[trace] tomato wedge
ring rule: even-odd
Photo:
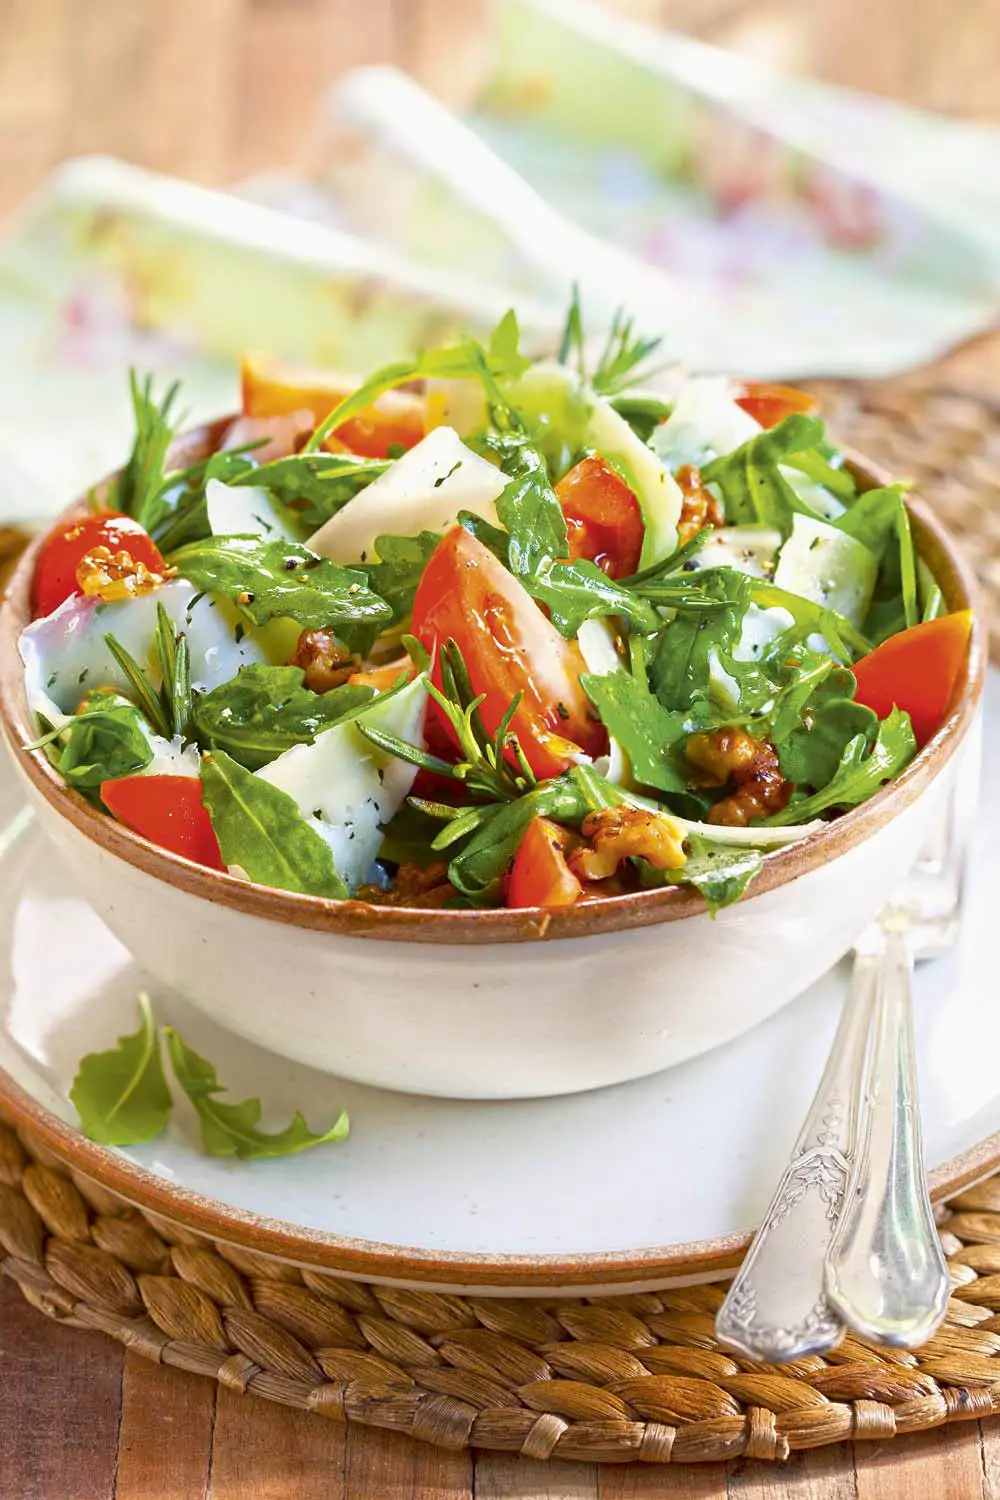
[[[273,417],[307,410],[317,425],[361,383],[356,377],[284,362],[251,353],[243,358],[241,377],[243,413],[247,417]],[[393,447],[411,448],[425,436],[426,418],[424,398],[409,392],[387,392],[368,408],[339,427],[326,446],[336,450],[346,449],[363,457],[386,458]]]
[[[140,523],[118,512],[106,510],[84,515],[73,521],[60,523],[46,538],[37,558],[32,588],[32,614],[36,618],[50,614],[70,596],[81,592],[77,580],[77,570],[84,557],[98,547],[106,547],[112,555],[125,551],[137,563],[143,565],[150,573],[165,574],[166,565],[158,548]]]
[[[637,498],[615,469],[600,455],[591,455],[583,459],[559,481],[555,491],[567,523],[570,559],[585,558],[592,561],[612,578],[626,577],[637,571],[644,535],[644,522]]]
[[[923,747],[942,725],[956,697],[967,658],[973,621],[973,611],[966,610],[943,616],[933,621],[919,624],[892,636],[855,664],[852,669],[857,680],[856,701],[874,710],[880,719],[886,717],[896,705],[910,714],[918,747]]]
[[[535,817],[529,825],[518,849],[509,877],[506,896],[506,905],[513,908],[534,907],[565,907],[573,904],[583,896],[583,885],[570,869],[565,856],[566,831],[544,817]]]
[[[740,382],[736,403],[764,428],[774,427],[788,416],[794,414],[817,415],[821,408],[818,400],[806,392],[794,387],[764,382]]]
[[[102,782],[101,797],[105,806],[119,821],[157,846],[212,869],[225,869],[217,839],[208,814],[202,802],[200,781],[194,777],[167,774],[161,775],[133,776]]]
[[[452,637],[462,652],[474,692],[486,695],[480,711],[489,733],[495,733],[515,694],[524,694],[510,726],[535,774],[542,779],[558,775],[570,765],[581,749],[592,756],[604,752],[607,737],[578,680],[584,665],[577,646],[563,638],[519,582],[502,565],[485,546],[458,524],[446,533],[429,560],[417,590],[413,608],[412,629],[434,660],[433,681],[441,687],[439,647]]]

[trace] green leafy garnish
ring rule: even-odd
[[[155,645],[160,671],[160,687],[155,689],[147,672],[111,633],[104,635],[105,643],[129,683],[139,708],[156,732],[166,738],[188,738],[192,705],[189,650],[186,635],[176,631],[162,603],[158,601]]]
[[[153,750],[146,727],[138,710],[130,701],[116,694],[95,693],[90,696],[84,708],[63,727],[52,732],[51,738],[58,738],[61,744],[54,756],[54,764],[68,785],[87,792],[97,791],[102,782],[137,774],[153,760]]]
[[[864,733],[854,734],[845,747],[833,776],[822,789],[805,798],[793,798],[785,809],[766,821],[774,827],[806,822],[833,808],[848,809],[864,801],[905,767],[916,753],[917,746],[909,716],[905,711],[895,708],[879,725],[873,744]]]
[[[82,1060],[70,1091],[70,1098],[79,1115],[82,1129],[89,1139],[105,1145],[130,1145],[153,1139],[165,1129],[172,1105],[171,1096],[165,1079],[155,1026],[148,996],[139,994],[140,1027],[136,1033],[120,1037],[116,1047],[104,1052],[87,1054]]]
[[[697,576],[694,598],[704,600],[707,611],[680,614],[663,630],[651,669],[653,690],[665,709],[683,711],[689,709],[695,699],[708,697],[713,653],[721,650],[729,654],[739,640],[744,616],[751,601],[754,580],[728,567],[702,570]]]
[[[541,568],[569,555],[568,536],[564,514],[550,482],[547,465],[541,453],[518,431],[496,436],[488,446],[499,459],[501,469],[510,481],[497,501],[497,516],[508,535],[508,565],[512,573],[523,580],[536,577]]]
[[[439,534],[429,531],[421,531],[416,537],[378,536],[374,544],[377,561],[366,564],[370,586],[391,607],[393,623],[407,619],[412,611],[413,599],[427,563],[440,539]]]
[[[719,487],[723,500],[728,525],[760,524],[776,528],[785,538],[791,532],[793,513],[804,508],[779,466],[793,456],[814,448],[823,439],[824,427],[818,418],[796,412],[773,427],[757,434],[732,452],[714,459],[702,469],[702,479]]]
[[[860,735],[868,742],[874,738],[878,721],[872,710],[854,701],[856,682],[850,671],[820,659],[815,665],[796,675],[780,697],[771,720],[771,738],[778,751],[782,774],[800,788],[825,788],[836,775],[847,745]]]
[[[570,562],[558,561],[542,566],[535,575],[524,580],[529,592],[549,610],[552,623],[567,638],[573,639],[587,619],[615,616],[631,628],[642,633],[654,633],[662,623],[655,609],[642,595],[613,580],[592,562],[586,559],[578,559]]]
[[[346,504],[390,467],[389,461],[364,458],[349,454],[311,452],[292,455],[250,468],[231,480],[232,484],[263,487],[286,508],[306,535],[317,530]]]
[[[688,776],[676,753],[687,735],[698,727],[690,712],[667,709],[650,691],[642,668],[636,675],[621,668],[605,675],[582,674],[580,681],[609,732],[622,746],[636,779],[642,784],[666,793],[684,793]]]
[[[154,399],[151,375],[140,384],[135,371],[130,370],[129,380],[135,432],[129,459],[110,490],[108,507],[121,511],[137,520],[145,529],[152,532],[169,512],[170,507],[163,498],[169,483],[165,470],[166,458],[182,419],[176,412],[179,383],[173,382],[159,402]]]
[[[573,367],[581,380],[588,383],[599,395],[610,396],[619,393],[629,385],[651,377],[658,369],[645,363],[663,343],[660,337],[648,339],[635,334],[634,319],[627,315],[623,307],[616,308],[601,354],[593,371],[588,378],[586,344],[578,286],[574,284],[557,354],[559,363]]]
[[[309,629],[331,628],[352,650],[365,651],[392,619],[391,607],[370,590],[365,572],[344,568],[296,543],[247,537],[208,537],[176,551],[171,558],[179,573],[199,589],[226,597],[256,626],[276,617],[289,618]]]
[[[348,420],[358,415],[382,395],[412,380],[433,378],[454,379],[470,378],[481,379],[484,371],[496,378],[517,379],[532,363],[520,353],[518,324],[515,312],[511,308],[501,319],[491,335],[486,348],[469,337],[455,344],[427,351],[414,360],[388,364],[377,371],[333,410],[315,430],[304,446],[303,453],[310,454],[321,448],[324,441]]]
[[[760,849],[719,845],[699,836],[691,836],[686,840],[687,858],[684,865],[675,870],[658,871],[644,861],[640,861],[643,883],[648,886],[685,885],[693,887],[702,895],[712,916],[740,899],[762,867],[763,858]]]
[[[289,1125],[282,1131],[268,1133],[258,1129],[263,1107],[258,1097],[228,1104],[216,1097],[227,1091],[219,1081],[214,1066],[187,1045],[174,1028],[166,1026],[163,1033],[173,1073],[198,1115],[203,1147],[209,1155],[247,1160],[288,1156],[317,1145],[345,1140],[349,1132],[348,1115],[342,1110],[327,1130],[318,1134],[311,1131],[302,1114],[297,1110]]]
[[[251,881],[289,891],[334,899],[346,899],[347,888],[336,870],[331,849],[318,832],[306,822],[292,796],[251,773],[221,749],[204,756],[201,766],[202,798],[210,817],[226,865],[240,867]]]
[[[344,684],[320,695],[304,688],[304,671],[295,667],[252,664],[242,667],[237,676],[196,700],[193,723],[200,743],[209,748],[222,749],[250,771],[259,769],[296,744],[311,744],[317,734],[359,712],[375,696],[372,687]]]

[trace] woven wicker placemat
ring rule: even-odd
[[[649,1463],[722,1461],[741,1456],[780,1461],[796,1450],[847,1440],[885,1438],[1000,1412],[1000,1177],[955,1198],[941,1232],[954,1289],[945,1326],[919,1353],[872,1349],[851,1336],[826,1357],[812,1356],[779,1369],[729,1356],[715,1342],[712,1323],[724,1290],[717,1285],[600,1299],[525,1300],[466,1297],[360,1283],[274,1261],[237,1247],[205,1239],[138,1210],[66,1168],[29,1136],[0,1125],[0,1272],[14,1280],[32,1305],[57,1322],[104,1331],[140,1355],[217,1379],[228,1387],[337,1420],[393,1429],[445,1447],[508,1451],[536,1458]]]
[[[1000,1412],[1000,1175],[952,1200],[941,1230],[954,1288],[947,1319],[939,1334],[918,1353],[872,1349],[850,1336],[837,1351],[777,1369],[732,1357],[716,1345],[712,1324],[723,1293],[718,1285],[612,1298],[547,1301],[449,1296],[361,1283],[275,1261],[196,1235],[141,1212],[69,1169],[39,1143],[0,1124],[0,1269],[36,1308],[55,1320],[104,1331],[141,1355],[215,1378],[228,1387],[339,1420],[403,1431],[431,1443],[600,1462],[722,1461],[741,1456],[779,1461],[793,1451],[851,1439],[880,1439]],[[1000,408],[975,396],[902,382],[875,386],[816,382],[833,430],[865,456],[914,481],[963,543],[980,579],[993,623],[993,659],[1000,657]],[[3,532],[0,542],[13,551],[18,538]]]

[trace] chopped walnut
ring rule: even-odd
[[[76,570],[76,582],[83,594],[110,602],[125,600],[149,594],[164,583],[166,575],[151,571],[142,561],[134,558],[131,553],[124,549],[114,553],[105,545],[97,545],[81,558]]]
[[[567,859],[571,869],[580,880],[593,881],[606,879],[614,874],[622,862],[631,857],[641,857],[656,868],[662,870],[679,868],[686,862],[682,829],[669,815],[628,806],[593,811],[583,820],[582,831],[588,843],[572,852]]]
[[[687,741],[685,752],[690,762],[708,775],[710,783],[719,786],[732,785],[733,791],[714,805],[708,815],[707,822],[717,825],[747,826],[754,820],[779,811],[788,804],[794,785],[785,779],[781,771],[777,752],[770,740],[754,738],[741,729],[730,727],[693,735]]]
[[[315,693],[322,693],[341,685],[358,669],[358,663],[354,655],[337,641],[333,631],[328,628],[314,630],[305,629],[301,632],[290,664],[304,670],[304,686]]]
[[[407,863],[400,864],[390,891],[376,885],[363,885],[357,892],[358,899],[380,905],[434,908],[445,907],[456,893],[448,879],[446,863],[437,862],[426,866]]]
[[[684,545],[707,526],[718,528],[725,524],[725,517],[719,501],[711,491],[702,481],[699,469],[693,465],[683,465],[677,471],[675,478],[682,492],[683,500],[678,526],[678,541]]]

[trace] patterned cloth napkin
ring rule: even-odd
[[[318,134],[324,144],[313,180],[274,178],[222,195],[105,160],[67,164],[18,215],[0,249],[0,523],[42,519],[122,458],[130,428],[126,368],[180,376],[192,419],[225,410],[236,403],[235,361],[245,346],[360,370],[465,327],[485,329],[513,299],[534,342],[552,340],[574,278],[582,286],[588,323],[597,335],[624,302],[645,329],[662,334],[667,355],[690,365],[767,376],[888,374],[928,359],[995,320],[1000,299],[1000,135],[774,73],[694,41],[614,18],[587,0],[501,0],[488,74],[462,120],[451,115],[403,75],[381,68],[349,73],[329,95]]]

